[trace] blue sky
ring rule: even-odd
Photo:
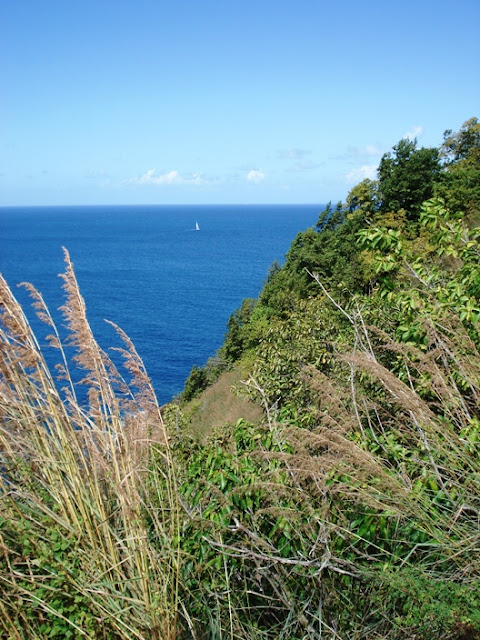
[[[439,145],[446,128],[458,129],[467,118],[480,115],[480,3],[476,0],[405,0],[401,2],[338,0],[177,0],[173,2],[142,0],[84,0],[76,2],[57,0],[17,0],[0,4],[0,205],[227,203],[318,203],[344,198],[352,186],[364,177],[373,177],[381,155],[406,135],[416,136],[421,146]]]

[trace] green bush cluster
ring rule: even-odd
[[[40,527],[36,527],[26,520],[13,521],[0,518],[0,537],[4,545],[4,553],[0,559],[0,572],[5,576],[13,565],[18,576],[16,588],[4,595],[4,605],[8,610],[21,612],[21,619],[17,618],[9,638],[30,638],[32,632],[39,638],[52,638],[77,640],[81,638],[117,640],[118,636],[111,628],[108,620],[92,611],[90,599],[78,591],[76,583],[85,578],[82,560],[83,551],[77,538],[63,530],[45,518]],[[30,569],[34,566],[34,574]]]

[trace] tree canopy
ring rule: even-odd
[[[417,149],[417,140],[402,139],[397,145],[393,147],[393,151],[383,155],[378,170],[380,211],[386,213],[394,211],[405,210],[410,221],[417,219],[421,203],[433,196],[435,183],[438,179],[441,171],[439,150],[435,148],[423,148]]]

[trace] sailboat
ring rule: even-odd
[[[195,229],[196,231],[200,230],[200,228],[198,224],[198,222],[196,222],[195,225]]]

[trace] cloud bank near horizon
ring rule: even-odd
[[[142,175],[138,177],[132,178],[126,181],[127,184],[150,185],[190,185],[199,186],[205,184],[206,182],[201,173],[195,173],[188,177],[182,176],[178,170],[173,170],[166,173],[157,173],[155,169],[150,169]]]

